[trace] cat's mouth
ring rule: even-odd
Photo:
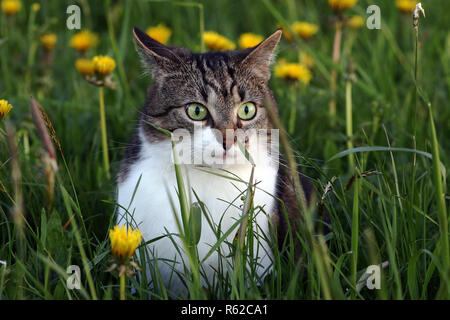
[[[216,152],[214,150],[211,154],[212,159],[213,158],[217,158],[221,157],[225,160],[226,158],[231,156],[230,153],[228,153],[225,151],[222,152],[220,156],[220,154],[219,152],[216,156]]]

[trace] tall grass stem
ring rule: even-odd
[[[106,172],[108,180],[109,178],[110,180],[110,167],[108,149],[107,135],[106,122],[105,114],[104,97],[104,87],[100,85],[99,90],[99,94],[100,116],[101,128],[102,140],[103,156],[104,168]]]
[[[347,145],[347,149],[351,150],[352,148],[353,150],[353,141],[352,143],[353,135],[353,131],[352,108],[352,82],[349,78],[346,82],[346,125]],[[354,169],[354,154],[349,154],[348,160],[349,162],[349,172],[352,172]]]
[[[120,276],[120,300],[126,300],[125,295],[125,283],[126,277],[125,272],[121,275]]]
[[[329,105],[329,113],[331,122],[333,125],[336,115],[337,111],[336,106],[336,96],[337,78],[338,74],[337,69],[337,65],[340,59],[343,25],[341,17],[338,17],[338,21],[336,23],[336,27],[333,44],[332,60],[334,65],[331,74],[330,83],[331,99]]]
[[[447,279],[450,275],[450,259],[449,244],[448,221],[445,199],[445,193],[443,187],[440,166],[439,146],[432,112],[431,103],[428,103],[429,119],[429,123],[431,138],[433,161],[432,159],[433,165],[432,169],[433,171],[433,178],[435,189],[435,195],[439,218],[439,225],[441,237],[440,236],[441,248],[441,256],[443,272],[447,275]],[[450,289],[448,285],[448,281],[441,282],[441,292],[443,288],[445,291],[443,298],[450,299],[449,293]]]
[[[352,278],[352,283],[354,287],[356,287],[357,281],[358,251],[359,243],[358,244],[359,234],[359,201],[360,181],[361,177],[357,169],[355,173],[354,188],[353,200],[352,221],[351,243],[352,259],[352,266],[351,270]],[[355,293],[353,292],[351,297],[355,297]]]

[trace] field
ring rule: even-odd
[[[297,235],[304,247],[302,258],[296,264],[291,251],[284,255],[275,252],[273,269],[265,279],[257,278],[245,237],[230,262],[235,272],[206,287],[198,282],[198,257],[186,267],[185,279],[189,294],[180,298],[207,299],[450,299],[450,259],[448,226],[450,149],[450,23],[446,12],[450,12],[450,2],[446,0],[423,0],[426,18],[421,15],[416,35],[411,14],[400,11],[395,1],[357,1],[355,6],[338,14],[331,9],[327,1],[301,0],[210,0],[187,2],[132,0],[79,1],[21,0],[21,10],[14,14],[0,13],[0,99],[6,99],[13,107],[0,124],[0,299],[118,299],[121,290],[127,300],[175,298],[160,284],[158,271],[146,263],[145,245],[139,246],[140,258],[135,260],[142,270],[126,279],[125,290],[120,289],[118,272],[106,272],[112,260],[109,232],[114,226],[116,176],[125,148],[131,137],[151,79],[145,75],[133,42],[133,25],[143,30],[162,23],[172,31],[168,44],[185,47],[194,51],[209,50],[202,40],[204,31],[215,31],[237,44],[240,35],[249,32],[267,37],[282,25],[292,38],[284,36],[279,44],[275,68],[288,62],[302,62],[311,71],[311,79],[295,80],[272,76],[270,84],[278,103],[280,120],[290,146],[297,168],[310,179],[316,190],[316,204],[304,217],[304,232]],[[115,89],[106,86],[101,89],[85,80],[74,64],[79,57],[91,58],[96,55],[107,55],[115,60],[116,67],[111,74]],[[81,27],[98,35],[98,43],[82,53],[69,45],[73,36],[80,31],[67,29],[67,7],[73,3],[81,8]],[[33,119],[30,107],[30,95],[45,109],[52,143],[45,142]],[[373,4],[380,7],[381,29],[366,28],[367,7]],[[366,286],[367,266],[380,265],[380,289],[370,289]],[[307,21],[319,27],[315,34],[298,36],[290,26],[296,21]],[[68,288],[73,271],[65,272],[70,265],[80,266],[81,284],[79,291]],[[56,35],[58,41],[45,50],[40,36],[51,33]],[[106,125],[110,169],[105,169],[103,124]],[[355,15],[363,16],[364,24],[358,28],[342,22]],[[328,233],[321,235],[323,207],[329,213]],[[103,97],[106,119],[102,124],[99,105]],[[341,49],[335,46],[342,30]],[[150,290],[146,281],[153,281],[154,289]]]

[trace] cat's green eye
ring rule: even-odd
[[[196,103],[191,103],[193,104],[188,104],[186,107],[186,112],[187,114],[192,120],[199,121],[206,119],[207,115],[208,115],[208,111],[205,107],[200,104]]]
[[[245,120],[249,120],[253,118],[255,116],[256,112],[256,107],[254,103],[250,102],[246,102],[239,107],[238,111],[238,115],[240,119]]]

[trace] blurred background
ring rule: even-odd
[[[395,163],[389,152],[370,152],[329,160],[337,154],[350,148],[382,146],[415,149],[431,153],[431,140],[427,102],[431,103],[436,129],[441,161],[448,169],[450,152],[450,116],[449,99],[450,77],[450,2],[446,0],[423,0],[427,18],[421,17],[418,34],[418,64],[415,68],[415,35],[411,13],[416,1],[348,1],[348,7],[333,7],[332,1],[300,0],[251,0],[157,1],[136,0],[128,1],[77,1],[21,0],[19,10],[3,5],[0,17],[0,99],[6,99],[13,107],[0,126],[7,120],[16,128],[26,216],[32,226],[41,226],[42,200],[46,195],[47,186],[39,152],[43,147],[34,128],[29,108],[30,95],[34,96],[48,114],[67,163],[67,169],[61,169],[61,179],[68,190],[73,183],[79,205],[82,209],[93,250],[105,250],[99,244],[105,239],[114,210],[115,176],[126,146],[136,125],[139,112],[145,101],[146,88],[152,79],[144,73],[133,43],[132,27],[136,26],[169,45],[185,47],[194,51],[237,48],[254,45],[281,27],[285,32],[279,46],[270,85],[278,102],[280,117],[296,153],[300,170],[309,177],[319,191],[334,177],[342,192],[342,198],[331,198],[327,204],[342,223],[340,236],[335,233],[335,249],[344,253],[351,226],[350,211],[353,195],[343,188],[355,170],[383,172],[383,178],[369,176],[367,181],[377,187],[364,189],[360,200],[364,216],[360,222],[364,227],[381,228],[376,217],[382,209],[371,207],[379,197],[393,200],[385,213],[398,230],[417,229],[415,234],[395,244],[405,248],[416,239],[420,248],[435,248],[437,228],[432,222],[430,227],[423,213],[437,221],[430,159],[407,152],[395,152]],[[76,64],[77,59],[91,59],[97,55],[109,55],[117,65],[110,75],[116,89],[105,87],[104,93],[108,146],[112,179],[108,178],[103,166],[98,88],[84,79],[89,72]],[[6,220],[13,196],[8,148],[3,135],[0,145],[0,207]],[[411,194],[411,187],[416,184],[409,215],[422,217],[409,225],[399,217],[389,216],[400,204],[395,200]],[[71,15],[66,13],[67,7],[74,4],[81,8],[81,30],[67,30],[66,21]],[[380,8],[381,28],[370,30],[366,25],[368,7],[374,4]],[[6,223],[0,223],[0,258],[11,256]],[[57,189],[52,210],[60,212],[65,207]],[[404,267],[412,252],[406,249],[397,256]],[[377,230],[381,251],[386,250],[383,230]],[[77,40],[73,38],[82,30],[88,30],[93,34]],[[417,161],[416,180],[412,180],[411,169],[413,161]],[[417,96],[414,80],[415,72],[421,94]],[[61,214],[61,226],[69,220],[66,214]],[[400,278],[406,277],[406,271],[400,267]],[[83,49],[83,40],[89,43]]]

